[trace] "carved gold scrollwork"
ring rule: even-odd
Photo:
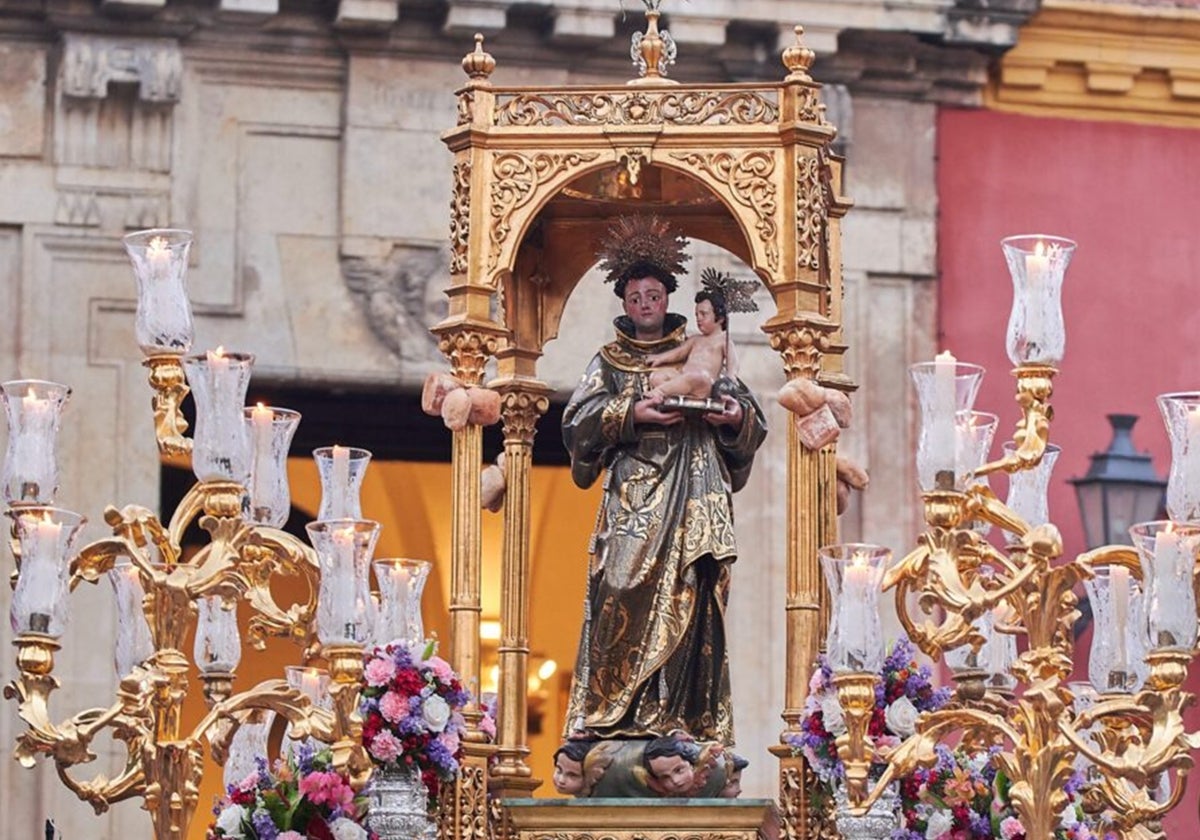
[[[823,178],[821,158],[817,155],[802,152],[797,155],[796,170],[797,254],[797,267],[800,272],[820,269],[825,238],[824,233],[828,218],[828,208]]]
[[[451,374],[467,385],[478,385],[482,379],[485,365],[490,357],[495,354],[499,341],[496,335],[476,330],[464,329],[443,335],[439,342],[439,350],[451,361]]]
[[[489,840],[489,823],[490,811],[488,802],[486,780],[486,759],[479,760],[477,756],[467,756],[462,763],[458,779],[440,794],[439,835],[442,840]]]
[[[496,102],[495,121],[497,126],[624,125],[674,124],[680,125],[773,124],[778,120],[779,111],[774,91],[700,92],[679,92],[652,93],[638,91],[630,93],[587,93],[556,95],[519,94]]]
[[[468,89],[461,92],[458,97],[457,102],[457,125],[465,125],[473,121],[474,107],[474,92]]]
[[[756,227],[770,271],[777,271],[780,266],[777,213],[777,187],[771,179],[776,167],[776,157],[771,151],[756,150],[738,154],[730,152],[703,153],[695,152],[677,152],[670,155],[693,169],[698,169],[722,186],[736,202],[751,210],[756,218]]]
[[[812,379],[816,377],[820,369],[821,355],[829,349],[831,341],[828,331],[812,326],[792,325],[782,329],[771,331],[769,341],[772,348],[782,356],[786,375],[789,380],[801,376]]]
[[[799,97],[799,116],[801,121],[821,125],[828,125],[825,116],[825,109],[821,102],[818,90],[814,88],[806,88]]]
[[[450,237],[451,251],[450,274],[455,275],[466,274],[467,267],[470,227],[470,186],[472,166],[470,160],[465,158],[455,163],[453,170],[453,180],[454,188],[451,205]]]
[[[502,394],[501,413],[506,443],[530,443],[536,434],[536,425],[539,419],[549,409],[549,400],[545,395],[518,391],[510,391]]]
[[[563,173],[568,172],[600,157],[600,152],[538,153],[527,155],[515,153],[503,153],[493,158],[490,214],[491,218],[488,268],[489,272],[496,268],[502,250],[511,232],[513,214],[531,200],[538,188]]]

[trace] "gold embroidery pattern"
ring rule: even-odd
[[[628,395],[623,395],[611,400],[604,408],[602,414],[601,432],[602,438],[606,441],[614,443],[619,440],[626,417],[631,409],[632,397]]]

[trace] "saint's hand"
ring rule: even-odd
[[[644,424],[655,424],[667,426],[676,424],[683,421],[683,415],[679,412],[659,410],[657,402],[652,397],[635,402],[633,408],[633,418],[635,423]]]
[[[722,396],[724,405],[723,412],[712,412],[705,414],[704,418],[709,424],[718,426],[723,425],[728,425],[738,429],[742,426],[744,415],[741,404],[733,396],[726,394]]]

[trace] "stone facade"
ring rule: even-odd
[[[226,0],[204,5],[163,0],[39,3],[6,3],[0,18],[0,376],[62,380],[75,388],[62,442],[64,473],[61,504],[90,514],[87,538],[100,535],[99,514],[107,503],[157,504],[158,472],[145,377],[133,340],[132,280],[118,237],[131,229],[177,224],[197,231],[189,282],[197,319],[197,349],[223,344],[257,353],[256,377],[277,383],[416,388],[428,370],[445,367],[427,330],[442,310],[452,161],[438,134],[456,123],[454,89],[464,81],[458,62],[475,31],[487,33],[501,83],[552,84],[628,78],[628,37],[641,19],[635,0],[537,0],[518,4],[493,0],[340,0],[335,4]],[[914,416],[904,367],[933,352],[936,266],[935,118],[937,103],[978,104],[990,57],[1012,43],[1034,0],[854,0],[693,0],[664,8],[666,25],[680,45],[680,78],[722,81],[781,78],[778,51],[798,21],[820,56],[813,76],[831,83],[825,98],[848,158],[846,192],[858,203],[845,222],[846,314],[857,419],[845,447],[874,473],[873,490],[844,517],[845,535],[905,546],[917,530],[911,458]],[[759,758],[746,793],[766,795],[775,787],[764,749],[777,738],[782,690],[783,434],[775,434],[738,505],[742,548],[731,610],[741,751]],[[46,766],[29,772],[0,760],[0,835],[32,837],[51,814],[67,836],[146,836],[146,815],[126,804],[97,819],[67,792]],[[115,689],[109,654],[114,622],[107,590],[84,586],[72,598],[72,621],[57,668],[71,677],[53,705],[62,716]],[[550,344],[541,375],[566,392],[590,350],[606,340],[616,304],[606,286],[585,282],[570,304],[561,341]],[[746,377],[768,403],[776,430],[788,422],[769,397],[782,382],[781,367],[751,316],[734,320]],[[0,714],[0,743],[10,743],[19,727],[11,707]],[[697,250],[697,262],[732,260],[727,254]],[[14,673],[8,656],[0,658],[3,680]]]

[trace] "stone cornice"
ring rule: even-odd
[[[1200,9],[1067,0],[1046,0],[1042,10],[1023,28],[1017,45],[1003,57],[987,95],[987,105],[998,109],[1040,114],[1189,126],[1200,125]]]

